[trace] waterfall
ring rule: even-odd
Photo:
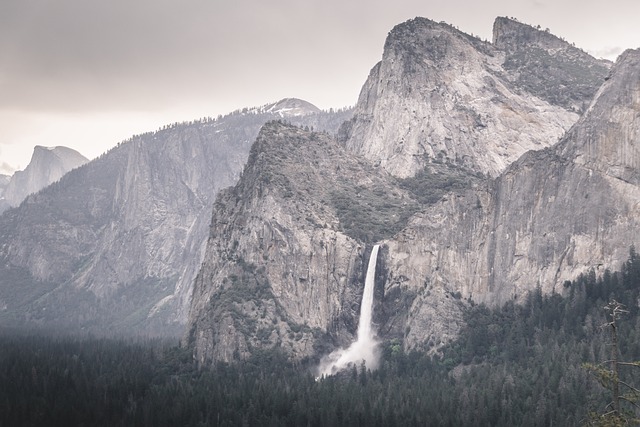
[[[350,345],[348,349],[340,349],[333,352],[324,358],[319,367],[319,377],[331,375],[343,369],[352,363],[359,365],[363,360],[368,369],[376,369],[378,361],[378,346],[372,326],[372,318],[374,297],[375,281],[375,274],[379,245],[375,245],[372,250],[369,261],[365,281],[365,285],[362,298],[357,336],[357,340]]]
[[[361,305],[359,324],[358,328],[357,341],[367,341],[369,342],[373,340],[372,319],[374,297],[375,281],[375,275],[379,245],[375,245],[372,250],[369,260],[365,281],[365,285]]]

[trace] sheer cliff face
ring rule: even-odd
[[[342,125],[339,140],[343,152],[331,141],[271,123],[262,131],[240,183],[216,203],[205,262],[196,282],[187,340],[193,345],[198,362],[243,358],[255,348],[281,347],[295,358],[321,354],[319,348],[340,344],[354,335],[366,245],[383,242],[374,320],[381,339],[402,338],[406,348],[435,349],[457,335],[465,305],[475,301],[496,304],[524,297],[531,288],[562,291],[562,283],[594,265],[615,266],[634,238],[636,190],[587,164],[583,141],[600,136],[582,129],[617,129],[614,125],[588,124],[599,116],[622,107],[627,90],[617,90],[610,103],[598,107],[621,73],[620,63],[590,109],[559,146],[557,141],[577,120],[578,105],[604,81],[609,69],[587,55],[569,67],[564,66],[576,53],[567,43],[514,21],[502,22],[496,30],[498,48],[445,25],[418,18],[393,29],[386,43],[382,61],[374,67],[360,95],[353,119]],[[518,77],[533,73],[524,60],[532,50],[549,53],[541,61],[554,71],[550,85],[566,85],[561,99]],[[426,197],[438,182],[456,189],[434,199]],[[587,70],[594,71],[594,81],[579,78]],[[515,52],[527,53],[507,67]],[[507,35],[523,30],[534,38]],[[496,178],[481,181],[478,171]],[[634,113],[628,112],[620,119],[627,123]],[[386,198],[383,204],[376,199],[376,190]],[[461,176],[464,186],[450,186]],[[636,143],[627,142],[627,153]],[[601,157],[590,148],[593,159]]]
[[[628,256],[629,247],[639,242],[640,200],[638,153],[640,142],[640,50],[625,52],[586,113],[557,146],[525,155],[482,191],[472,191],[439,203],[416,217],[404,231],[388,242],[389,253],[387,286],[401,286],[418,294],[410,311],[418,314],[407,320],[409,332],[405,342],[408,347],[424,347],[432,336],[439,336],[459,317],[461,301],[467,299],[496,305],[522,296],[539,286],[544,292],[563,292],[562,283],[594,268],[602,271],[606,268],[617,269]],[[459,292],[462,300],[451,302],[446,299]]]
[[[544,152],[527,155],[497,181],[494,193],[492,228],[495,232],[495,255],[489,252],[490,260],[495,257],[494,271],[505,273],[490,278],[485,294],[491,294],[492,288],[504,298],[505,289],[513,288],[519,294],[537,284],[547,291],[554,289],[558,291],[561,283],[592,267],[601,268],[617,268],[627,258],[629,247],[638,242],[640,178],[640,50],[627,52],[620,58],[607,82],[603,85],[588,110],[559,145]]]
[[[502,36],[521,24],[507,20],[496,26],[495,31],[498,42],[495,46],[463,33],[445,24],[439,24],[420,17],[397,26],[391,31],[385,45],[382,61],[373,68],[361,92],[353,119],[342,128],[342,139],[347,148],[399,177],[412,176],[432,160],[445,160],[495,177],[526,151],[541,149],[555,143],[578,118],[570,101],[557,102],[543,90],[552,78],[555,85],[572,101],[578,102],[594,94],[608,70],[588,55],[575,65],[568,57],[578,51],[557,38],[557,45],[567,50],[558,51],[555,44],[537,44],[534,51],[548,53],[544,59],[525,55],[535,48],[527,44],[530,39]],[[529,67],[555,67],[564,60],[572,64],[562,66],[562,73],[558,76],[536,71],[539,84],[522,84],[524,74],[535,74]],[[590,80],[580,78],[585,70],[589,71]],[[527,26],[532,34],[546,34]],[[519,59],[517,66],[512,65],[514,56]]]
[[[638,83],[638,76],[640,72],[639,50],[630,50],[622,54],[616,65],[596,96],[594,102],[575,128],[570,133],[565,144],[561,148],[561,155],[574,158],[576,163],[590,170],[596,170],[607,176],[637,186],[640,182],[640,146],[637,142],[640,138],[640,91]]]
[[[493,45],[504,52],[503,68],[507,71],[506,77],[517,86],[552,104],[561,106],[568,110],[583,113],[589,105],[612,64],[608,61],[595,59],[585,52],[550,33],[507,18],[502,17],[495,20],[493,28]]]
[[[98,159],[66,175],[60,182],[29,198],[17,209],[6,212],[0,219],[3,264],[0,282],[0,297],[7,307],[3,315],[11,315],[11,321],[39,324],[71,330],[84,328],[100,333],[108,330],[127,333],[177,333],[186,316],[184,309],[199,260],[202,256],[213,199],[220,188],[234,183],[246,159],[251,142],[261,123],[235,130],[236,134],[228,134],[223,121],[179,126],[152,134],[145,134],[120,145]],[[35,293],[41,298],[34,298],[27,289],[40,290]],[[19,281],[10,279],[17,274]]]
[[[177,125],[157,132],[134,137],[92,162],[66,175],[60,182],[29,198],[23,205],[0,216],[0,308],[0,316],[10,322],[63,327],[68,330],[83,329],[98,332],[181,334],[185,325],[194,280],[202,261],[211,219],[211,209],[218,191],[235,183],[246,162],[250,148],[261,126],[268,120],[286,115],[288,119],[319,128],[336,128],[340,115],[319,112],[302,101],[289,99],[257,109],[234,113],[216,120]]]
[[[273,121],[264,126],[252,149],[247,166],[239,183],[232,189],[223,192],[216,203],[205,260],[196,282],[191,310],[189,340],[195,347],[197,360],[203,364],[215,359],[228,361],[245,357],[254,349],[279,346],[295,358],[318,355],[318,346],[327,340],[328,333],[340,344],[347,343],[356,331],[366,246],[349,235],[340,221],[338,193],[345,188],[359,188],[363,198],[370,189],[376,189],[390,198],[409,200],[409,196],[394,187],[395,180],[348,153],[326,134],[312,133]]]
[[[17,171],[10,179],[4,192],[4,197],[8,204],[13,207],[18,206],[28,195],[36,192],[58,180],[65,174],[71,170],[80,166],[88,162],[86,158],[76,151],[66,147],[48,147],[36,146],[29,164],[24,171]]]

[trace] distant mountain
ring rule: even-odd
[[[218,191],[236,183],[260,128],[268,120],[282,119],[285,109],[289,112],[285,119],[303,126],[335,132],[340,123],[350,116],[350,109],[324,113],[306,102],[290,99],[272,105],[272,113],[246,108],[223,117],[167,126],[162,130],[133,137],[98,158],[67,174],[61,180],[29,198],[21,205],[0,215],[0,309],[2,324],[39,325],[71,331],[87,330],[99,333],[124,333],[181,334],[186,320],[194,278],[200,266],[208,234],[212,206]],[[300,115],[291,113],[294,106]]]
[[[321,110],[309,102],[303,100],[292,98],[286,98],[275,103],[269,104],[261,108],[261,111],[267,113],[276,114],[283,118],[290,117],[297,117],[321,113]]]
[[[30,162],[23,171],[18,171],[12,176],[7,185],[3,195],[6,202],[13,207],[17,206],[29,195],[37,192],[43,188],[58,180],[65,174],[71,170],[80,166],[88,162],[88,159],[76,151],[69,148],[60,146],[56,147],[51,147],[35,146]]]
[[[0,174],[0,213],[1,213],[10,207],[9,203],[4,199],[4,193],[9,182],[11,178],[11,176],[10,175],[6,175]]]

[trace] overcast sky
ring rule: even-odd
[[[491,40],[492,23],[496,16],[512,16],[527,24],[540,25],[598,57],[613,59],[625,48],[640,48],[640,0],[370,0],[364,1],[322,0],[0,0],[0,173],[25,168],[35,145],[72,147],[92,159],[131,135],[157,129],[164,124],[227,113],[239,108],[257,106],[286,97],[300,97],[324,109],[353,105],[371,67],[380,59],[385,38],[392,26],[417,16],[450,23],[464,31]]]

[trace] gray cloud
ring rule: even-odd
[[[245,99],[244,93],[264,93],[264,102],[285,96],[304,96],[290,91],[312,92],[314,86],[322,98],[327,92],[337,95],[346,91],[356,95],[369,69],[379,58],[386,33],[396,24],[418,15],[451,22],[463,30],[489,38],[492,19],[499,14],[517,16],[523,21],[550,27],[562,35],[562,29],[553,22],[569,6],[574,6],[575,16],[571,18],[587,28],[589,20],[580,19],[579,12],[590,9],[589,2],[568,0],[557,6],[538,0],[521,3],[504,0],[493,0],[475,5],[462,0],[436,1],[399,0],[391,8],[387,1],[347,2],[332,0],[305,2],[291,0],[255,1],[186,0],[179,2],[172,0],[101,1],[93,0],[3,0],[0,7],[0,109],[83,111],[94,109],[162,109],[177,103],[203,102],[207,99],[218,99],[222,103]],[[538,22],[536,13],[547,13],[551,22]],[[522,16],[530,13],[536,18],[531,22]]]
[[[193,78],[215,70],[215,57],[229,54],[219,47],[224,45],[224,39],[236,38],[232,34],[216,35],[216,29],[220,27],[211,3],[198,2],[199,9],[188,7],[190,2],[152,2],[144,0],[133,2],[112,1],[106,2],[64,0],[55,2],[47,1],[19,2],[27,5],[21,9],[16,8],[14,0],[0,5],[2,50],[8,55],[3,55],[1,67],[3,71],[2,104],[27,108],[72,108],[78,101],[85,105],[123,103],[138,99],[142,106],[151,105],[166,97],[165,93],[180,89],[188,91]]]
[[[613,47],[606,47],[592,50],[588,50],[589,54],[597,58],[601,58],[614,59],[620,55],[625,49],[619,46]]]
[[[226,97],[225,88],[239,87],[251,90],[254,82],[266,87],[295,83],[305,75],[318,81],[325,69],[333,69],[327,55],[344,67],[351,67],[362,49],[349,49],[350,37],[357,36],[358,28],[341,21],[345,19],[341,14],[347,7],[337,11],[320,3],[310,4],[288,0],[270,2],[240,1],[230,2],[191,0],[182,2],[139,0],[132,2],[118,0],[106,2],[79,0],[37,1],[8,0],[0,4],[0,37],[3,54],[0,58],[0,87],[3,94],[0,104],[2,108],[82,110],[99,106],[145,108],[173,103],[178,98],[187,100],[202,97],[204,93]],[[366,30],[366,23],[358,29]]]
[[[12,148],[3,152],[2,162],[22,164],[17,158],[18,145],[24,145],[22,158],[27,158],[34,144],[71,146],[86,154],[87,138],[69,130],[70,124],[55,128],[57,117],[75,117],[80,122],[89,122],[88,115],[113,115],[113,121],[101,119],[95,123],[106,123],[122,132],[132,126],[120,120],[130,112],[131,117],[152,116],[166,118],[168,111],[182,114],[171,121],[228,112],[234,109],[261,104],[289,96],[304,98],[324,108],[353,105],[371,67],[380,59],[385,36],[393,26],[416,16],[446,21],[466,32],[490,39],[493,19],[497,16],[513,16],[526,23],[537,24],[600,56],[617,53],[605,46],[639,47],[640,30],[635,21],[640,12],[637,0],[608,0],[606,10],[595,0],[565,0],[558,2],[543,0],[488,0],[481,2],[462,0],[398,0],[391,4],[386,0],[350,1],[248,0],[126,0],[1,0],[0,5],[0,120],[0,145]],[[106,137],[112,129],[101,127],[95,131],[114,145],[117,141]],[[91,150],[101,152],[108,148],[102,146]]]
[[[5,162],[1,162],[0,165],[0,174],[8,175],[12,175],[15,171],[15,168]]]

